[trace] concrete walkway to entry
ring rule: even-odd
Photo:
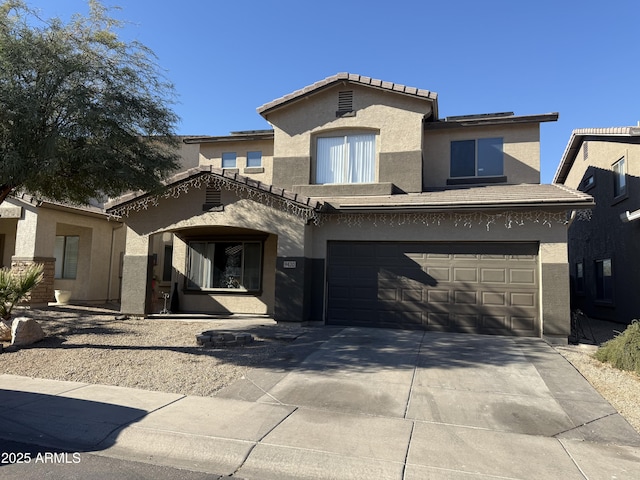
[[[195,397],[114,387],[0,375],[1,436],[9,439],[167,465],[246,479],[454,479],[610,479],[640,479],[640,436],[559,353],[539,339],[355,328],[319,328],[305,330],[282,361],[251,370],[247,376],[218,393],[216,397]]]

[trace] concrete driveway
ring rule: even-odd
[[[0,374],[0,400],[20,397],[18,390],[55,396],[55,413],[43,413],[51,398],[32,398],[25,404],[9,404],[2,413],[12,440],[33,440],[33,430],[47,420],[42,415],[53,415],[55,428],[47,431],[48,441],[64,447],[65,438],[73,439],[73,446],[105,455],[146,461],[248,479],[465,479],[611,479],[640,479],[640,436],[586,381],[563,357],[541,340],[459,334],[355,328],[322,328],[305,330],[280,359],[251,370],[247,376],[219,393],[217,397],[189,397],[112,387],[44,381]],[[81,428],[75,427],[78,418],[83,419]],[[22,434],[20,425],[31,425]]]

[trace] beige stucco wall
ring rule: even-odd
[[[507,183],[513,184],[526,183],[540,183],[540,137],[538,124],[507,125],[426,130],[424,140],[424,154],[423,183],[425,187],[445,187],[450,174],[450,141],[498,137],[503,137],[504,163],[504,174],[507,178]]]
[[[171,282],[178,282],[180,309],[184,311],[229,312],[257,314],[269,314],[273,313],[275,290],[275,266],[277,257],[305,257],[305,222],[296,216],[227,190],[222,191],[223,211],[202,211],[205,189],[192,188],[177,198],[160,199],[158,205],[139,212],[132,212],[127,219],[127,256],[144,257],[153,254],[153,244],[158,248],[159,243],[153,241],[154,237],[170,231],[177,233],[173,240],[173,257],[174,277]],[[203,293],[183,293],[187,262],[187,248],[184,239],[192,236],[203,235],[213,237],[232,233],[231,237],[239,231],[243,236],[250,235],[267,236],[264,245],[262,291],[259,295],[219,292]],[[144,283],[144,276],[125,275],[123,289],[129,291],[139,290],[141,286],[128,283]]]
[[[376,180],[380,182],[407,182],[409,191],[420,191],[420,182],[415,182],[415,176],[394,178],[395,174],[403,168],[399,164],[397,169],[381,169],[380,159],[396,153],[403,154],[402,161],[407,162],[406,168],[413,172],[419,168],[422,143],[422,119],[432,111],[430,101],[365,87],[349,85],[337,85],[305,98],[300,101],[270,113],[266,118],[274,126],[274,183],[283,188],[291,188],[295,185],[314,183],[315,166],[314,162],[316,138],[321,135],[337,135],[349,132],[373,132],[378,134],[376,148],[378,174]],[[338,106],[338,91],[353,90],[353,108],[356,115],[336,117]],[[413,157],[406,155],[413,152]]]
[[[53,282],[53,289],[72,290],[72,301],[101,302],[118,298],[119,282],[118,274],[119,260],[119,252],[124,251],[124,231],[120,222],[107,220],[106,216],[100,216],[44,206],[38,207],[20,202],[16,202],[22,209],[22,219],[3,219],[0,223],[0,233],[5,233],[4,263],[8,266],[11,262],[11,258],[44,260],[49,259],[54,260],[55,235],[76,235],[80,237],[77,279],[64,279],[46,280]]]
[[[177,171],[183,171],[198,166],[200,161],[200,148],[198,144],[188,144],[181,141],[180,146],[178,153],[180,157],[180,169]]]
[[[640,145],[626,143],[622,143],[598,141],[588,141],[588,158],[585,160],[584,154],[585,142],[583,142],[564,184],[572,188],[578,188],[582,180],[587,169],[591,166],[605,170],[612,171],[613,164],[623,157],[627,158],[625,164],[627,174],[636,177],[640,177]]]
[[[54,279],[54,289],[72,290],[72,300],[100,303],[118,298],[119,283],[118,279],[120,254],[123,250],[124,242],[124,230],[120,222],[108,221],[104,218],[80,215],[62,211],[41,208],[39,212],[39,222],[45,220],[47,224],[55,225],[54,230],[42,234],[47,238],[41,243],[49,245],[51,249],[46,256],[53,257],[53,247],[56,235],[78,235],[80,239],[77,275],[76,279]]]
[[[248,140],[228,141],[221,142],[199,144],[200,152],[200,165],[211,165],[216,168],[222,168],[222,153],[231,152],[236,152],[236,170],[240,174],[268,184],[272,184],[273,164],[273,140]],[[258,151],[262,152],[262,168],[255,167],[247,168],[247,152]]]
[[[507,227],[506,217],[497,217],[487,230],[487,218],[477,221],[473,221],[471,227],[464,225],[464,221],[459,221],[457,225],[455,219],[445,218],[439,222],[432,220],[430,225],[423,224],[421,220],[408,217],[404,221],[399,214],[392,223],[384,222],[380,217],[364,216],[359,218],[359,225],[352,222],[352,226],[346,223],[335,220],[325,221],[320,228],[314,227],[312,246],[312,258],[326,258],[326,246],[328,241],[336,240],[355,241],[413,241],[436,242],[541,242],[540,258],[542,262],[567,262],[566,238],[567,234],[567,226],[561,223],[554,223],[550,226],[528,220],[522,225],[512,224],[511,228]]]

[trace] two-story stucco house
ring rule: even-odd
[[[126,247],[123,270],[122,313],[140,315],[151,313],[151,277],[171,287],[173,307],[188,312],[267,314],[279,321],[319,321],[327,324],[419,328],[566,339],[569,329],[569,272],[566,241],[568,212],[592,206],[591,196],[559,185],[540,185],[539,123],[557,120],[557,113],[520,116],[506,113],[439,118],[436,93],[342,72],[257,108],[273,130],[238,132],[222,137],[185,138],[185,148],[198,148],[198,165],[171,178],[163,194],[136,193],[114,200],[107,209],[126,223]]]
[[[640,301],[638,297],[640,250],[640,159],[640,126],[578,129],[573,131],[555,175],[555,182],[586,192],[594,197],[596,204],[589,222],[574,222],[569,229],[569,256],[572,284],[572,305],[592,317],[627,324],[640,317]]]

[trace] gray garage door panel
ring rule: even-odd
[[[328,246],[327,276],[328,288],[327,322],[331,324],[405,328],[418,328],[512,335],[538,335],[538,311],[539,305],[537,257],[538,245],[531,243],[395,243],[371,242],[330,242]]]

